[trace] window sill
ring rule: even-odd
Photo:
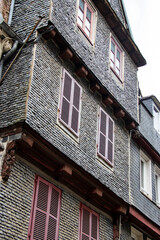
[[[93,47],[93,42],[87,35],[84,30],[81,26],[77,24],[78,29],[79,29],[88,41]]]
[[[152,197],[151,194],[147,193],[144,189],[141,188],[140,190],[142,194],[150,200],[152,201]]]
[[[108,160],[98,153],[97,152],[97,157],[98,161],[106,167],[110,169],[111,170],[113,170],[114,166],[115,165]]]
[[[111,72],[112,71],[121,83],[122,84],[123,84],[123,80],[122,79],[110,65]]]

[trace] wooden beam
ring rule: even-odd
[[[113,101],[111,97],[107,96],[103,96],[102,98],[102,102],[107,106],[108,105],[112,105],[113,103]]]
[[[47,40],[51,38],[51,39],[55,39],[54,38],[56,34],[56,31],[52,29],[52,30],[47,33],[43,35],[43,38]]]
[[[127,122],[126,120],[126,129],[128,130],[135,129],[136,126],[134,121]]]
[[[63,174],[72,175],[72,168],[71,167],[67,165],[63,165],[58,171],[57,173],[59,174]]]
[[[27,136],[24,132],[22,135],[22,140],[26,143],[31,147],[32,147],[34,142],[32,138],[28,135]]]
[[[91,192],[90,193],[90,194],[95,195],[99,196],[97,197],[102,197],[103,195],[103,191],[98,188],[96,188]]]
[[[125,113],[123,109],[119,108],[116,108],[118,109],[115,109],[114,114],[117,118],[121,118],[120,117],[122,118],[125,117]]]
[[[91,91],[96,92],[94,91],[99,91],[100,89],[100,85],[98,83],[94,82],[90,84],[90,87]]]
[[[122,215],[126,215],[127,213],[127,209],[125,207],[121,206],[118,206],[114,208],[113,211],[114,213]]]
[[[78,70],[75,71],[76,75],[82,78],[87,77],[88,73],[87,69],[83,66],[80,67],[76,69]]]
[[[62,50],[59,55],[60,55],[60,56],[63,60],[67,60],[72,58],[73,56],[73,55],[72,51],[68,48],[67,48],[63,50]]]

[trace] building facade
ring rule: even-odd
[[[149,104],[143,98],[139,107],[137,72],[138,67],[145,65],[145,60],[132,39],[124,7],[122,1],[115,0],[105,1],[88,0],[60,1],[44,1],[40,4],[35,1],[16,1],[12,7],[13,2],[7,1],[10,7],[9,22],[1,17],[1,46],[9,39],[11,46],[6,52],[2,46],[0,98],[0,107],[1,115],[0,119],[1,153],[0,158],[1,180],[1,233],[2,239],[79,239],[83,240],[124,239],[147,239],[158,240],[160,234],[159,227],[160,223],[159,198],[159,146],[155,137],[159,138],[158,130],[151,136],[145,128],[146,113],[148,122],[153,113],[149,113]],[[145,179],[146,170],[151,166],[155,172],[154,179],[149,186]],[[150,155],[153,159],[151,164],[145,168],[145,163]],[[149,146],[152,151],[142,145]],[[158,124],[155,119],[156,129]],[[160,109],[156,102],[156,108]]]

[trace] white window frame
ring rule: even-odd
[[[114,35],[111,35],[110,42],[110,68],[116,76],[122,83],[123,81],[123,76],[124,60],[124,53],[121,47],[120,48],[120,44],[117,41],[113,36]],[[115,48],[115,52],[113,54],[112,47],[112,42]],[[117,52],[121,53],[120,54],[119,62],[118,60],[117,56]],[[117,66],[116,62],[117,63],[118,61],[119,63],[119,67],[117,67]],[[118,69],[119,73],[117,71]]]
[[[132,227],[131,228],[131,238],[134,240],[143,240],[143,233],[137,230],[136,228]]]
[[[160,168],[159,171],[156,171],[155,176],[155,189],[156,199],[156,203],[160,208]]]
[[[78,7],[77,16],[77,26],[89,41],[93,46],[95,36],[96,26],[96,19],[97,13],[95,8],[91,2],[89,1],[91,0],[83,0],[84,4],[84,10],[83,21],[81,18],[79,13],[80,9],[80,0],[78,0],[78,5],[77,9]],[[87,27],[86,23],[87,19],[87,7],[91,13],[90,26],[90,34],[88,35],[86,30],[85,30]],[[81,21],[82,25],[80,23]]]
[[[141,150],[140,155],[140,188],[141,192],[151,199],[152,199],[152,178],[151,165],[151,161],[149,157]]]
[[[153,108],[153,115],[154,127],[160,134],[160,111],[156,105],[154,103]]]

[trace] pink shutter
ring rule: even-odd
[[[97,240],[98,230],[97,232],[98,228],[98,217],[92,213],[92,218],[91,233],[91,239]]]
[[[113,125],[113,119],[112,121],[110,117],[108,120],[108,151],[107,158],[112,164],[113,160],[113,127],[114,123]]]
[[[71,94],[72,80],[70,76],[68,75],[66,71],[64,71],[63,88],[62,101],[60,118],[67,124],[69,124],[69,116],[70,108]]]
[[[34,221],[33,219],[34,225],[33,230],[33,234],[31,238],[32,239],[36,240],[43,239],[41,240],[45,239],[46,228],[47,212],[48,199],[49,187],[46,183],[43,182],[38,179],[37,186],[36,198],[36,202],[34,214]]]
[[[60,204],[60,199],[61,191],[45,180],[38,177],[37,182],[37,188],[35,195],[35,199],[33,216],[31,232],[31,240],[54,240],[52,239],[58,240],[58,226],[59,222]]]
[[[100,110],[99,131],[99,146],[98,150],[99,148],[99,152],[104,158],[106,155],[106,130],[107,124],[106,126],[107,121],[106,114],[105,115],[104,111]]]
[[[75,82],[74,81],[74,85],[73,100],[72,112],[71,123],[71,127],[78,135],[79,127],[80,111],[80,105],[81,93],[81,89],[77,83]]]

